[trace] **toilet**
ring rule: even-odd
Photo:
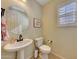
[[[41,59],[48,59],[48,54],[51,52],[51,48],[48,46],[44,44],[43,43],[43,37],[40,37],[35,39],[35,43],[36,47],[40,50],[41,55]]]

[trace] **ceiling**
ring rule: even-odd
[[[47,4],[50,0],[36,0],[39,4],[43,6],[43,5]]]

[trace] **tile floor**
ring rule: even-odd
[[[48,57],[48,59],[61,59],[59,58],[53,54],[50,53]],[[37,59],[41,59],[39,56]],[[33,57],[32,59],[34,59]]]
[[[61,59],[59,58],[53,54],[49,54],[49,59]]]

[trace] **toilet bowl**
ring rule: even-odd
[[[41,52],[41,58],[44,59],[48,59],[48,55],[51,51],[51,48],[50,47],[46,45],[43,45],[39,47],[39,48]]]
[[[43,45],[39,47],[40,51],[43,53],[49,54],[51,50],[51,48],[50,47],[46,45]]]
[[[38,47],[40,51],[41,55],[41,58],[44,59],[48,59],[48,55],[51,51],[51,48],[48,46],[43,44],[43,37],[40,37],[35,39],[35,43],[36,47]]]

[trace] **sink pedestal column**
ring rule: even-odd
[[[17,59],[24,59],[24,49],[17,51]]]
[[[42,53],[42,55],[41,53],[42,59],[48,59],[48,54],[46,54]]]

